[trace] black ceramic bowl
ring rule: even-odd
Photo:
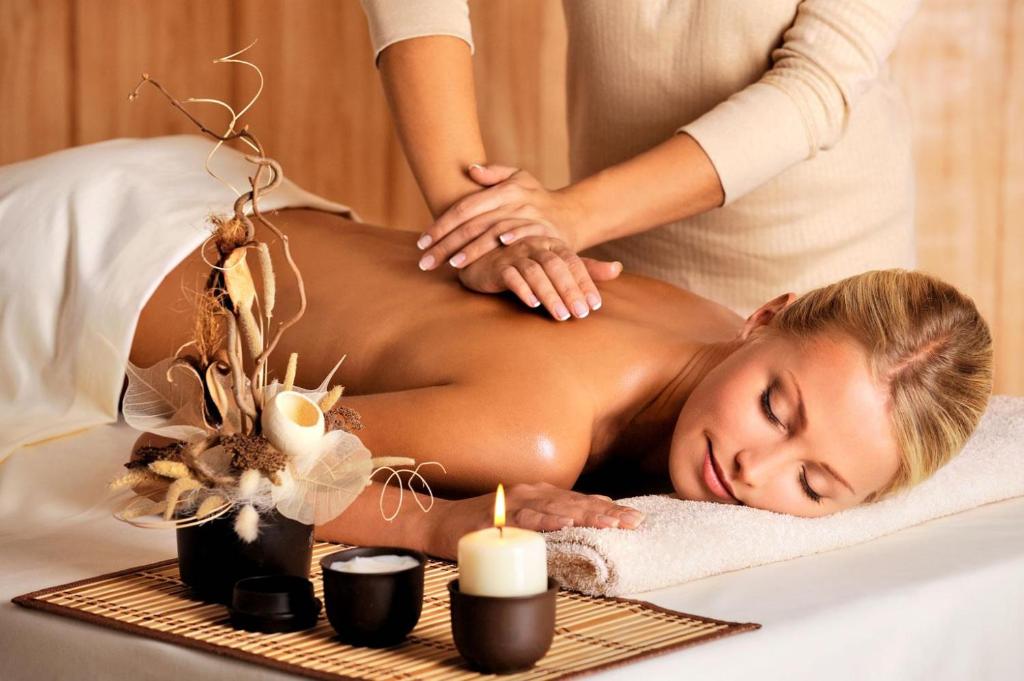
[[[313,540],[313,526],[302,524],[281,515],[276,510],[260,516],[258,539],[248,544],[239,539],[233,528],[236,513],[232,511],[215,519],[185,528],[178,528],[176,532],[180,575],[183,582],[190,586],[193,595],[205,600],[231,604],[234,583],[244,578],[262,575],[292,575],[305,578],[309,577]]]
[[[354,645],[372,647],[385,647],[400,643],[417,624],[422,610],[424,575],[426,556],[417,551],[393,547],[365,547],[345,550],[328,555],[320,560],[323,575],[324,597],[328,619],[342,642]],[[349,573],[333,570],[328,566],[337,561],[345,561],[358,556],[371,556],[384,554],[407,555],[416,559],[419,565],[395,572],[383,573]]]
[[[548,590],[535,595],[512,597],[479,596],[461,593],[458,579],[450,581],[448,587],[450,597],[451,621],[454,642],[460,654],[474,668],[486,673],[504,674],[529,669],[548,652],[553,640],[558,584],[553,578],[548,578]]]
[[[305,578],[289,575],[251,577],[240,580],[234,585],[232,601],[229,610],[231,622],[236,628],[262,632],[287,632],[303,630],[315,626],[322,604],[314,595],[312,582]]]

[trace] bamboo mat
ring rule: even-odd
[[[356,648],[337,641],[323,611],[316,628],[301,632],[278,634],[251,633],[231,628],[225,607],[191,599],[178,574],[177,561],[173,559],[17,596],[14,603],[189,647],[232,657],[316,679],[422,679],[431,681],[473,679],[484,676],[469,669],[456,650],[451,637],[447,583],[458,575],[454,564],[430,560],[426,566],[423,610],[418,625],[403,644],[385,649]],[[595,598],[562,590],[558,593],[555,637],[549,653],[531,670],[501,677],[505,679],[559,679],[586,673],[756,628],[759,624],[726,622],[667,610],[637,601],[614,598]],[[314,547],[311,578],[318,598],[323,598],[319,558],[346,547],[318,541]]]

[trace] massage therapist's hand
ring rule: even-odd
[[[520,483],[506,489],[506,525],[538,531],[551,531],[572,526],[633,529],[641,524],[644,516],[641,512],[615,503],[609,496],[589,495],[559,488],[547,483]],[[427,514],[431,533],[429,552],[433,555],[451,559],[456,559],[458,539],[467,533],[493,526],[495,493],[465,499],[442,502]]]
[[[471,179],[484,188],[453,203],[419,239],[417,244],[424,253],[419,262],[420,269],[430,270],[440,266],[446,261],[453,267],[465,268],[495,249],[531,235],[554,237],[566,243],[574,251],[578,249],[574,226],[580,221],[582,208],[561,192],[547,190],[530,172],[500,165],[474,165],[468,170]]]
[[[572,314],[581,319],[600,307],[602,302],[595,282],[613,280],[623,271],[620,263],[603,261],[579,256],[561,240],[543,236],[526,236],[507,246],[489,253],[471,265],[460,270],[459,279],[466,288],[483,293],[497,293],[507,290],[511,291],[532,309],[542,304],[555,319],[565,322]]]

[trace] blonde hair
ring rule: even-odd
[[[992,343],[988,326],[969,297],[937,278],[918,272],[893,269],[867,272],[806,293],[776,315],[771,326],[799,338],[826,331],[842,331],[866,348],[875,378],[887,385],[890,401],[890,416],[901,455],[898,471],[888,484],[865,499],[872,502],[925,480],[958,453],[977,424],[986,407],[992,388]]]

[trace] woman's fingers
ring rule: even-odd
[[[438,243],[459,226],[479,216],[499,208],[506,203],[506,196],[502,190],[503,184],[487,189],[483,189],[458,201],[446,210],[421,236],[417,242],[417,246],[422,250],[429,248],[433,245]],[[441,261],[436,252],[429,251],[423,256],[432,255],[436,261],[429,266],[425,267],[421,264],[421,269],[430,269]]]
[[[501,272],[500,276],[505,286],[516,295],[529,307],[534,308],[538,307],[541,303],[519,271],[515,267],[507,266]]]
[[[563,246],[557,249],[556,253],[564,260],[587,304],[591,310],[598,310],[602,304],[601,296],[583,261],[572,249]]]
[[[622,263],[617,261],[611,262],[582,257],[581,260],[586,268],[589,275],[593,281],[608,281],[617,278],[621,273],[623,269]]]
[[[607,498],[594,495],[581,495],[577,493],[569,493],[575,497],[554,499],[544,504],[543,511],[551,515],[568,517],[572,518],[576,526],[604,527],[620,527],[624,529],[631,529],[639,525],[643,519],[643,514],[631,508],[616,504]]]
[[[515,263],[515,267],[526,281],[530,288],[551,315],[559,321],[566,321],[571,315],[561,297],[550,280],[544,268],[535,260],[528,258],[522,258]]]
[[[490,186],[506,180],[520,170],[517,168],[493,164],[482,165],[478,164],[473,164],[468,167],[467,171],[471,179],[484,186]]]
[[[425,271],[434,269],[446,261],[456,267],[470,264],[470,262],[456,261],[455,257],[469,244],[485,233],[505,216],[505,211],[491,210],[468,220],[457,226],[446,234],[431,241],[431,245],[420,258],[419,268]],[[491,248],[481,251],[477,257],[501,245],[495,235],[490,242]],[[424,236],[417,244],[422,248]]]
[[[539,531],[554,531],[574,524],[572,517],[553,515],[527,507],[523,507],[516,510],[512,515],[511,522],[517,527]]]
[[[448,261],[453,267],[460,268],[467,267],[489,252],[504,245],[498,238],[507,230],[517,228],[525,232],[540,234],[542,227],[529,219],[519,219],[504,219],[494,223],[493,218],[480,226],[474,225],[463,233],[464,228],[468,228],[474,221],[456,229],[436,247],[440,249],[453,246],[462,241],[465,235],[474,234],[475,238],[468,243],[457,248],[457,252]],[[476,219],[483,221],[494,213],[489,213]]]
[[[577,318],[585,318],[590,313],[590,308],[566,260],[556,252],[548,251],[537,256],[550,280],[564,303]]]

